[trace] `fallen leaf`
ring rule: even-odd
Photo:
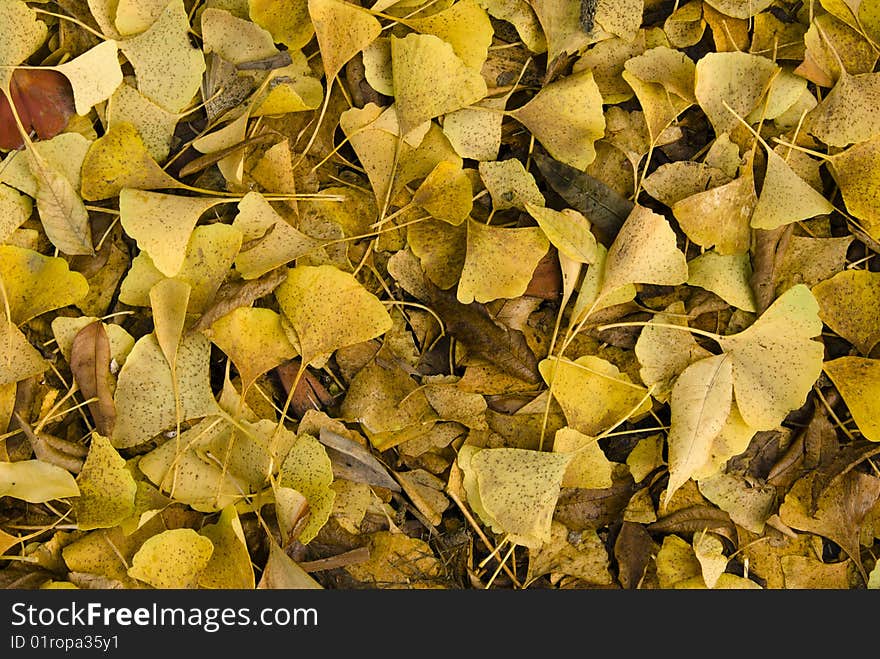
[[[112,433],[116,417],[116,413],[111,382],[113,382],[110,370],[111,356],[110,342],[106,331],[101,321],[94,321],[77,332],[71,344],[69,361],[72,374],[83,395],[89,401],[89,408],[98,434],[108,438]]]
[[[141,581],[156,589],[197,589],[200,574],[209,564],[214,549],[212,541],[191,529],[171,529],[158,534],[146,540],[134,555],[128,573],[132,577]]]
[[[42,503],[53,500],[80,496],[80,491],[75,480],[68,471],[60,467],[37,460],[24,460],[15,462],[0,462],[0,492],[3,496],[7,496],[33,503]]]
[[[823,369],[840,393],[862,435],[870,441],[880,441],[880,422],[875,413],[875,400],[880,387],[880,361],[854,356],[845,356],[823,363]]]
[[[96,432],[91,436],[89,452],[77,479],[80,495],[74,502],[74,508],[78,529],[85,531],[98,528],[112,528],[128,517],[134,509],[137,486],[124,460],[112,446],[107,438]]]

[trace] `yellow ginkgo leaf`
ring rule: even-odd
[[[465,259],[467,242],[467,224],[455,225],[439,221],[427,220],[410,225],[407,229],[407,240],[409,249],[418,257],[425,275],[435,284],[445,290],[457,284],[460,278]]]
[[[354,276],[331,265],[316,266],[299,266],[289,270],[287,278],[274,292],[282,312],[296,334],[300,351],[305,363],[313,365],[323,364],[336,349],[379,337],[392,327],[392,319],[378,298],[366,289]]]
[[[289,557],[285,550],[280,547],[273,537],[270,541],[269,556],[256,589],[283,589],[287,590],[322,589],[320,584],[294,561]]]
[[[112,40],[106,40],[70,61],[52,68],[62,74],[69,80],[73,93],[76,113],[82,116],[86,115],[93,106],[109,98],[122,82],[123,76],[117,53],[117,43]]]
[[[705,248],[715,247],[716,252],[723,255],[744,254],[749,250],[751,236],[750,220],[757,201],[753,178],[750,173],[745,173],[729,183],[695,194],[677,202],[672,206],[672,210],[682,229],[693,242]]]
[[[167,0],[119,0],[115,4],[115,11],[114,24],[119,33],[126,36],[140,33],[148,29],[159,17],[167,5]]]
[[[771,486],[755,486],[746,478],[737,474],[720,473],[711,477],[699,479],[698,485],[700,493],[711,502],[729,514],[734,522],[753,533],[759,534],[763,533],[767,519],[774,513],[777,502],[777,491]]]
[[[111,528],[123,521],[133,512],[137,487],[131,472],[127,469],[125,461],[113,447],[107,438],[95,432],[91,436],[89,452],[81,471],[76,480],[80,491],[80,497],[74,501],[77,529],[84,531],[99,528]]]
[[[31,152],[35,152],[38,162],[48,163],[48,168],[64,176],[76,191],[80,188],[82,162],[91,143],[86,137],[77,133],[62,133],[51,139],[34,143]],[[3,182],[32,197],[37,197],[39,171],[34,171],[35,163],[29,156],[29,152],[17,152],[4,162],[2,177]]]
[[[866,233],[876,239],[880,239],[880,206],[876,203],[880,192],[880,135],[857,144],[828,158],[831,173],[840,189],[847,210],[859,220]]]
[[[489,515],[489,519],[483,519],[495,532],[507,535],[511,542],[535,549],[551,539],[551,523],[565,472],[572,458],[571,454],[545,452],[513,448],[496,448],[477,450],[462,468],[476,484],[482,509]],[[469,490],[468,499],[472,498]]]
[[[720,432],[714,438],[708,451],[708,456],[703,465],[696,468],[690,476],[696,481],[713,477],[723,472],[726,465],[731,458],[744,452],[757,431],[743,420],[735,401],[731,406],[729,415]]]
[[[723,354],[702,359],[691,364],[676,379],[670,396],[671,421],[668,439],[669,482],[666,490],[665,499],[667,505],[673,494],[707,461],[713,440],[722,430],[731,408],[733,383],[732,360],[729,355]]]
[[[625,70],[642,82],[662,85],[666,91],[679,97],[683,100],[692,103],[696,102],[694,91],[696,70],[694,62],[682,51],[663,46],[658,46],[647,50],[641,54],[628,60],[625,64]]]
[[[880,442],[880,419],[877,415],[876,401],[880,398],[880,361],[856,356],[846,356],[824,363],[823,369],[838,390],[861,433],[869,441]]]
[[[581,52],[596,39],[585,30],[581,22],[580,4],[569,0],[528,0],[540,24],[546,39],[548,61],[552,61],[563,53],[572,53]]]
[[[480,5],[493,17],[511,23],[529,50],[535,53],[544,53],[547,49],[547,43],[543,31],[535,13],[527,0],[478,0]]]
[[[7,496],[33,503],[42,503],[53,500],[79,496],[79,489],[73,476],[66,470],[52,464],[38,460],[22,460],[14,462],[0,462],[0,496]]]
[[[193,47],[189,39],[190,23],[182,0],[172,0],[148,30],[134,37],[118,42],[119,47],[134,68],[139,91],[169,112],[179,112],[188,106],[200,87],[205,67],[204,55],[201,50]]]
[[[156,162],[162,162],[168,156],[179,115],[169,112],[149,99],[131,85],[124,83],[118,86],[109,100],[107,110],[108,128],[111,132],[116,124],[128,124],[134,127],[150,154]]]
[[[32,250],[12,245],[0,245],[0,280],[3,286],[5,303],[8,307],[10,321],[18,326],[46,312],[76,303],[88,294],[89,287],[87,281],[80,273],[70,270],[68,262],[61,257],[48,257]]]
[[[33,206],[31,198],[19,192],[7,185],[0,183],[0,243],[5,243],[7,239],[30,217]]]
[[[868,73],[852,75],[843,72],[834,87],[828,94],[808,115],[812,133],[820,140],[829,146],[844,147],[869,140],[880,135],[880,117],[876,111],[876,99],[880,98],[880,73]]]
[[[877,313],[880,303],[880,274],[866,270],[851,269],[842,271],[814,286],[812,292],[819,304],[819,316],[833,331],[853,344],[863,356],[868,356],[880,340],[880,318]]]
[[[703,580],[706,587],[710,589],[715,588],[726,569],[729,559],[724,553],[724,545],[718,536],[704,532],[695,533],[692,543],[695,555],[701,566]]]
[[[280,315],[270,309],[260,308],[241,307],[230,312],[213,323],[206,335],[229,357],[240,373],[244,391],[262,374],[296,355],[296,350],[290,343],[282,327]]]
[[[206,8],[201,15],[201,25],[204,54],[216,53],[224,59],[237,65],[247,62],[270,58],[278,54],[273,37],[269,31],[253,22],[240,18],[225,10],[214,8]]]
[[[526,170],[522,163],[516,157],[500,161],[486,161],[478,163],[478,170],[481,178],[491,196],[494,209],[498,211],[513,207],[525,210],[525,203],[531,203],[538,206],[544,206],[545,201],[532,174]]]
[[[570,259],[579,263],[595,263],[597,256],[597,243],[595,237],[590,230],[589,221],[580,213],[572,209],[565,209],[558,211],[546,207],[533,204],[527,201],[525,205],[527,211],[536,221],[552,244],[563,254]]]
[[[831,202],[806,182],[775,152],[767,149],[767,167],[762,189],[749,224],[754,228],[770,230],[789,223],[796,222],[832,212],[834,208]]]
[[[528,128],[552,157],[575,168],[583,170],[595,160],[594,143],[605,135],[605,118],[603,112],[603,99],[590,71],[584,70],[565,77],[544,87],[525,105],[509,113],[513,117]]]
[[[66,360],[70,362],[72,346],[77,333],[89,324],[100,320],[96,317],[82,316],[73,318],[61,316],[57,316],[51,323],[52,332],[59,349]],[[101,323],[109,340],[111,358],[115,360],[121,366],[136,341],[122,326],[112,323]]]
[[[186,320],[186,312],[191,291],[191,286],[186,282],[174,279],[163,279],[155,284],[150,290],[149,296],[153,315],[155,336],[158,344],[174,376],[176,369],[177,356]]]
[[[475,105],[448,113],[444,116],[443,132],[458,155],[464,158],[470,158],[480,161],[497,161],[502,139],[503,108],[506,102],[502,99],[485,99]]]
[[[711,356],[711,353],[697,343],[692,334],[663,326],[672,324],[686,326],[686,310],[683,302],[676,302],[654,316],[644,327],[640,333],[635,346],[635,354],[641,366],[639,373],[643,383],[647,386],[653,387],[653,396],[663,403],[668,400],[674,380],[690,365],[696,361]]]
[[[394,191],[390,189],[394,180],[395,163],[398,145],[402,151],[407,148],[393,133],[376,127],[375,123],[382,114],[383,109],[372,103],[368,103],[362,108],[351,108],[341,113],[339,123],[365,170],[378,205],[383,205],[388,197],[393,197]]]
[[[402,132],[406,133],[429,119],[469,106],[486,96],[487,86],[481,74],[468,66],[458,57],[450,44],[433,35],[412,33],[402,38],[391,36],[391,56],[395,99]]]
[[[139,338],[119,373],[114,399],[117,412],[117,420],[110,442],[117,448],[127,448],[147,442],[160,433],[173,428],[177,423],[210,415],[217,410],[209,379],[210,341],[200,334],[189,334],[179,345],[176,362],[176,382],[155,335],[151,333]]]
[[[187,313],[200,313],[207,307],[225,278],[242,243],[242,232],[228,224],[216,223],[196,227],[187,246],[183,262],[175,278],[190,285],[191,289]],[[129,270],[121,284],[119,298],[124,304],[135,306],[150,306],[150,289],[166,276],[155,267],[148,253],[142,252],[135,257]]]
[[[249,17],[257,24],[270,32],[275,42],[284,44],[292,51],[301,49],[307,45],[314,33],[314,28],[309,15],[309,9],[307,0],[248,0]]]
[[[713,292],[726,302],[744,311],[757,312],[753,291],[750,282],[752,271],[751,261],[748,254],[722,255],[710,250],[692,259],[688,264],[689,275],[687,283]]]
[[[459,225],[469,216],[473,206],[473,196],[471,180],[464,172],[461,167],[448,161],[441,161],[424,180],[413,195],[412,203],[426,211],[434,218],[455,225]]]
[[[608,251],[602,288],[602,296],[607,295],[626,285],[637,283],[664,285],[675,285],[685,282],[688,276],[687,262],[684,255],[677,247],[675,233],[665,218],[643,206],[636,205],[628,216]]]
[[[274,210],[269,202],[258,192],[249,192],[238,204],[238,213],[232,225],[241,231],[245,242],[251,243],[235,257],[235,267],[244,279],[254,279],[279,266],[293,261],[300,257],[313,252],[320,247],[320,241],[299,231],[292,226]]]
[[[737,405],[746,423],[757,430],[771,430],[781,423],[789,412],[800,407],[821,372],[824,349],[822,343],[811,340],[822,332],[822,322],[818,316],[819,306],[809,289],[803,285],[796,285],[781,295],[750,327],[734,335],[724,336],[717,339],[722,348],[732,359],[734,389]]]
[[[540,373],[564,413],[570,427],[586,435],[595,436],[627,418],[638,418],[650,410],[651,400],[645,388],[630,381],[629,377],[608,361],[591,355],[585,355],[573,361],[550,356],[539,363]]]
[[[551,527],[551,539],[539,548],[530,550],[528,568],[525,584],[529,584],[536,578],[548,573],[552,575],[564,575],[576,578],[587,584],[612,587],[615,581],[610,571],[610,560],[608,550],[597,532],[592,529],[586,529],[573,535],[562,522],[553,520]]]
[[[705,0],[706,4],[724,14],[733,18],[746,19],[751,17],[763,11],[772,4],[772,0]]]
[[[123,188],[146,190],[184,188],[182,184],[165,172],[152,157],[136,128],[132,124],[119,122],[113,124],[107,132],[91,144],[83,162],[81,192],[84,199],[91,201],[105,199],[117,196]]]
[[[743,52],[712,52],[701,58],[696,64],[695,97],[718,135],[736,129],[739,120],[725,105],[729,106],[740,117],[746,117],[757,105],[767,92],[770,82],[780,69],[772,60],[762,56]]]
[[[37,18],[37,14],[24,2],[17,0],[0,3],[0,22],[4,27],[0,43],[0,89],[8,89],[13,71],[12,67],[20,64],[40,47],[46,39],[48,32],[46,24]]]
[[[608,292],[603,292],[603,288],[606,274],[605,269],[607,261],[607,250],[602,244],[598,243],[595,263],[588,268],[581,282],[572,312],[570,322],[571,327],[586,320],[595,311],[631,301],[638,293],[634,284],[626,284]]]
[[[3,318],[0,322],[0,385],[12,385],[27,378],[41,374],[49,368],[49,364],[36,348],[32,346],[19,328],[13,323]]]
[[[310,110],[320,107],[324,94],[323,87],[318,79],[310,75],[311,71],[304,56],[298,53],[299,57],[294,58],[299,61],[286,67],[273,70],[268,83],[269,89],[265,96],[261,96],[250,113],[250,117],[270,116]]]
[[[381,34],[382,27],[378,20],[365,10],[340,0],[308,0],[308,9],[320,49],[327,81],[333,80],[345,64],[361,51]]]
[[[504,298],[515,298],[524,294],[539,262],[548,252],[550,244],[542,230],[537,227],[508,228],[487,225],[469,219],[468,224],[466,255],[457,291],[457,299],[465,305],[474,301],[483,302]]]
[[[423,34],[431,34],[452,45],[454,52],[469,67],[479,71],[486,60],[489,48],[492,43],[494,29],[487,13],[476,0],[459,0],[450,7],[426,17],[409,19],[404,21],[409,27]]]
[[[255,576],[241,522],[234,506],[227,506],[222,511],[216,523],[205,525],[199,530],[199,534],[207,538],[213,544],[213,551],[209,561],[198,577],[198,583],[200,588],[227,589],[253,589],[255,585]]]
[[[120,219],[123,227],[128,235],[137,242],[139,248],[149,254],[154,265],[165,276],[172,277],[179,273],[184,261],[187,247],[196,224],[203,213],[217,204],[228,203],[228,199],[216,198],[189,197],[123,188],[119,195]]]
[[[599,445],[595,437],[590,437],[571,428],[565,427],[558,429],[554,437],[553,451],[557,453],[571,454],[572,458],[567,467],[561,485],[563,487],[572,487],[590,489],[602,489],[611,487],[613,483],[612,476],[614,465],[606,456]]]
[[[128,570],[128,575],[157,589],[194,589],[198,587],[200,575],[209,563],[214,549],[212,541],[189,528],[181,528],[164,531],[147,539],[133,557],[131,566]]]
[[[292,488],[304,495],[309,503],[309,519],[297,538],[304,544],[308,544],[327,521],[332,511],[335,492],[330,486],[333,480],[333,472],[331,462],[323,445],[311,435],[300,434],[280,468],[277,482],[279,486]]]

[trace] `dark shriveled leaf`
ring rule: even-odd
[[[562,488],[554,514],[554,518],[566,525],[570,530],[581,531],[589,529],[596,530],[617,520],[622,513],[636,489],[634,481],[631,477],[616,482],[609,488],[600,489]]]
[[[282,267],[271,271],[256,279],[238,281],[221,285],[212,303],[205,311],[190,331],[195,332],[207,329],[217,320],[223,316],[240,307],[248,307],[256,300],[272,292],[287,278],[287,268]]]
[[[75,337],[71,347],[70,368],[76,382],[86,399],[94,399],[89,402],[89,408],[98,433],[106,437],[111,436],[115,425],[116,413],[110,382],[112,376],[110,370],[111,353],[108,336],[101,321],[94,321],[79,331]]]
[[[880,454],[880,444],[864,440],[857,440],[841,449],[828,465],[816,471],[811,486],[811,497],[810,514],[814,515],[817,511],[821,495],[842,477],[864,461]]]
[[[639,587],[654,552],[654,541],[643,525],[625,520],[622,524],[614,545],[614,555],[618,565],[618,578],[622,587],[626,589],[635,589]]]
[[[381,487],[397,492],[402,490],[381,462],[372,455],[369,450],[350,439],[344,437],[325,428],[321,428],[319,432],[319,441],[324,445],[332,465],[334,477]]]
[[[736,528],[728,513],[713,507],[704,505],[694,505],[674,512],[649,525],[646,529],[652,533],[698,533],[704,531],[711,531],[725,538],[735,547],[737,546],[737,533]]]

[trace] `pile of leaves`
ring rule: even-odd
[[[59,0],[2,0],[0,8],[0,573],[5,588],[880,588],[880,416],[880,112],[880,4],[864,0]]]

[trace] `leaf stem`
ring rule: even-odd
[[[689,332],[696,335],[703,336],[717,342],[723,337],[715,333],[710,332],[686,326],[680,325],[661,323],[650,321],[643,322],[636,321],[632,322],[628,322],[614,323],[600,326],[595,329],[599,332],[614,328],[627,327],[646,327],[648,326],[667,329],[672,329]]]

